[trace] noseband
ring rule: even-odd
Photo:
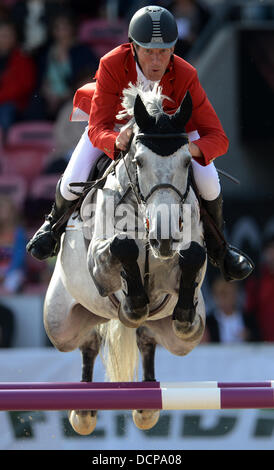
[[[146,204],[148,200],[152,195],[154,192],[160,189],[171,189],[176,192],[179,196],[180,197],[180,201],[183,205],[188,195],[190,187],[190,179],[188,176],[187,186],[186,190],[183,195],[174,185],[167,183],[156,184],[156,185],[152,187],[152,188],[146,197],[143,196],[140,190],[138,179],[136,179],[136,183],[140,197],[142,202]]]

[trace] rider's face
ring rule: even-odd
[[[136,50],[139,62],[140,65],[145,76],[148,80],[157,81],[161,79],[165,72],[169,63],[172,53],[173,55],[174,47],[166,49],[162,48],[163,49],[149,49],[141,47],[137,47]]]

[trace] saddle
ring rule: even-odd
[[[88,182],[94,182],[102,178],[107,168],[108,168],[112,161],[107,155],[103,153],[97,159],[91,170],[88,178]],[[102,188],[104,184],[104,181],[102,181],[98,188]]]

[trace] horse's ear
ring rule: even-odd
[[[139,94],[138,93],[135,100],[134,109],[134,114],[136,122],[139,128],[139,129],[144,130],[151,128],[155,123],[155,118],[154,118],[148,113],[146,108]]]
[[[180,130],[184,129],[184,128],[191,116],[192,112],[192,99],[189,91],[187,91],[181,104],[180,107],[173,116],[171,120],[172,120],[172,123],[176,129]]]

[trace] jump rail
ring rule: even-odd
[[[145,409],[180,410],[212,409],[261,409],[274,408],[274,381],[256,382],[213,382],[184,382],[172,383],[154,382],[90,383],[67,383],[61,382],[51,383],[39,382],[41,383],[21,382],[14,383],[4,382],[0,383],[0,411],[63,410],[75,409],[80,410],[122,410]]]
[[[241,388],[258,387],[263,388],[274,387],[274,380],[269,380],[265,381],[258,381],[228,382],[206,381],[180,382],[160,382],[156,381],[152,382],[79,382],[0,382],[0,390],[39,389],[104,389],[137,388],[214,388]]]

